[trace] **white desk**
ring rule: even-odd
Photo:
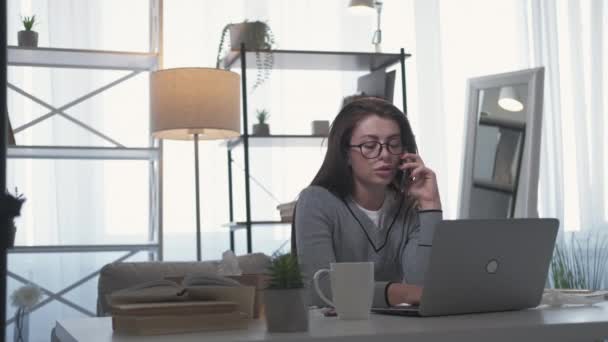
[[[323,317],[317,309],[310,312],[310,329],[308,333],[280,334],[266,334],[264,321],[253,321],[249,329],[214,332],[157,336],[129,336],[113,335],[110,318],[87,318],[58,321],[56,325],[56,333],[61,342],[111,342],[172,341],[179,342],[202,341],[208,342],[223,341],[276,341],[283,340],[295,342],[340,341],[403,342],[410,341],[568,341],[597,341],[608,337],[608,303],[603,303],[592,307],[540,308],[525,311],[425,318],[390,316],[372,314],[370,320],[362,321],[341,321],[334,317]]]

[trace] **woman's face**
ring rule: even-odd
[[[400,137],[400,130],[398,124],[394,121],[390,119],[385,119],[373,114],[364,118],[355,126],[350,140],[349,159],[353,172],[354,181],[364,186],[385,186],[391,183],[395,177],[400,159],[400,155],[404,152]],[[379,147],[379,143],[384,145]],[[358,145],[362,147],[352,147]]]

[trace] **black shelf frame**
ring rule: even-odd
[[[245,45],[241,43],[240,49],[230,51],[223,61],[224,69],[230,69],[234,67],[240,62],[241,74],[242,110],[243,134],[238,138],[227,143],[228,180],[229,202],[230,250],[235,251],[235,231],[239,229],[246,229],[247,253],[253,253],[252,238],[252,226],[258,224],[286,224],[285,222],[275,221],[251,221],[251,212],[250,170],[249,155],[250,139],[263,138],[281,138],[285,139],[294,138],[300,139],[305,138],[324,138],[320,136],[304,135],[287,135],[253,136],[248,133],[248,101],[246,72],[247,68],[247,55],[251,56],[257,53],[273,53],[275,59],[274,68],[278,70],[285,69],[298,70],[330,70],[373,71],[391,66],[399,62],[401,79],[403,107],[403,111],[407,116],[407,96],[405,60],[412,54],[406,54],[403,48],[397,53],[349,52],[321,51],[275,50],[248,50]],[[244,155],[245,197],[245,221],[237,222],[238,227],[234,227],[235,221],[234,216],[233,175],[232,164],[233,160],[232,149],[241,144],[243,145]]]

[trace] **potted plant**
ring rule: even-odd
[[[271,50],[275,42],[273,32],[267,23],[260,21],[251,22],[245,21],[241,23],[231,23],[226,25],[222,31],[216,59],[216,68],[220,68],[221,61],[227,51],[231,49],[239,49],[243,42],[247,50],[255,50],[257,73],[256,80],[252,88],[252,91],[264,83],[269,78],[274,62],[274,58],[271,52],[259,50]],[[230,35],[230,42],[225,41],[229,33]]]
[[[551,286],[556,289],[574,289],[597,290],[606,288],[605,280],[608,269],[608,236],[597,233],[588,234],[576,233],[572,233],[569,241],[563,241],[555,245],[554,254],[550,266],[549,281]]]
[[[15,245],[14,244],[16,233],[16,227],[14,223],[14,219],[20,215],[21,208],[25,198],[16,191],[14,196],[6,190],[4,193],[0,194],[0,229],[8,229],[7,242],[6,240],[7,245],[3,247],[10,248]]]
[[[36,23],[36,16],[32,15],[31,17],[26,16],[22,18],[22,22],[25,29],[18,32],[18,46],[27,47],[37,47],[38,43],[38,32],[31,30]]]
[[[258,120],[258,123],[253,125],[253,135],[260,136],[267,136],[270,134],[269,130],[269,126],[266,122],[270,116],[269,112],[267,110],[263,109],[261,110],[257,110],[257,112],[256,116]]]
[[[269,284],[264,293],[265,308],[267,328],[268,332],[285,332],[308,331],[308,312],[304,297],[304,291],[303,278],[297,261],[297,257],[291,254],[278,255],[273,259],[269,268]]]

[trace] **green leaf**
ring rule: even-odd
[[[26,31],[30,31],[32,29],[35,24],[36,20],[36,16],[34,15],[30,16],[32,17],[24,16],[26,17],[22,17],[22,22]]]
[[[297,257],[290,254],[285,254],[283,255],[275,256],[272,261],[268,269],[270,279],[268,288],[273,289],[282,289],[303,288],[303,281],[301,272],[298,264]]]
[[[606,272],[608,268],[608,237],[599,233],[591,234],[575,233],[571,233],[569,241],[564,241],[560,243],[556,244],[553,257],[550,266],[550,280],[554,288],[565,288],[597,290],[605,287]]]

